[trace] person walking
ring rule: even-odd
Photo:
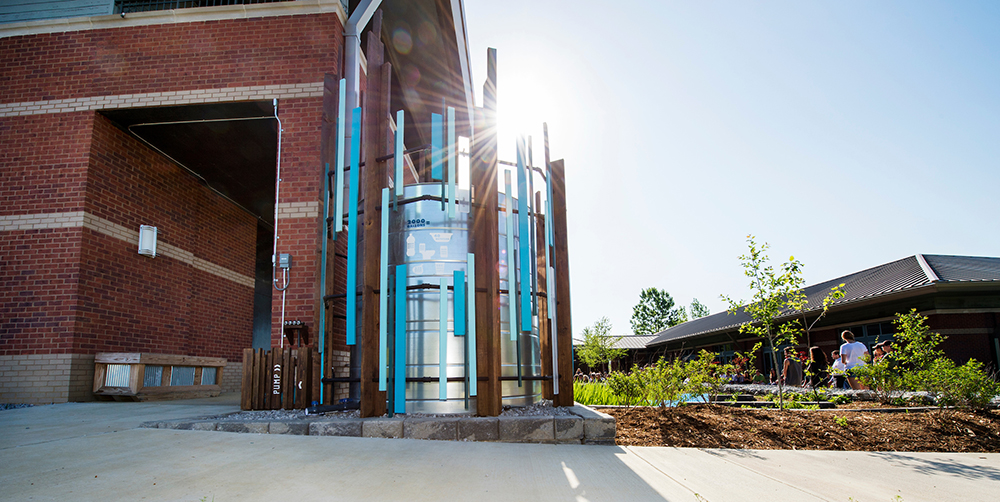
[[[841,337],[844,342],[840,348],[840,355],[847,374],[847,380],[852,389],[857,390],[866,388],[856,378],[856,371],[851,371],[855,368],[865,365],[863,357],[869,353],[867,348],[864,344],[855,341],[855,336],[851,331],[847,330],[842,332]]]
[[[784,385],[791,386],[801,386],[803,382],[803,373],[802,364],[793,348],[789,347],[785,349],[785,359],[782,374],[782,378]]]
[[[810,385],[813,389],[822,386],[828,380],[829,374],[829,364],[823,351],[817,345],[809,348],[810,358],[804,372],[808,375]]]

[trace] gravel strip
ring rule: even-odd
[[[5,410],[25,408],[35,406],[31,404],[9,403],[0,403],[0,411]]]

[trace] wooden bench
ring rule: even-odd
[[[94,394],[100,399],[129,400],[143,401],[148,400],[211,397],[218,396],[221,392],[221,383],[224,369],[227,363],[225,358],[138,353],[97,353],[95,358]]]

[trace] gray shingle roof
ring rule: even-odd
[[[810,310],[821,308],[823,299],[833,286],[844,283],[845,298],[835,301],[835,306],[931,285],[935,283],[1000,281],[1000,258],[936,255],[914,255],[804,288]],[[741,310],[734,314],[723,312],[687,322],[660,332],[647,345],[654,345],[714,332],[720,332],[732,329],[752,319]],[[925,271],[920,261],[925,260],[930,270]]]

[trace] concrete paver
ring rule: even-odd
[[[234,433],[163,429],[137,429],[139,422],[183,418],[237,411],[231,397],[212,400],[157,403],[72,403],[0,412],[0,499],[11,500],[352,500],[601,501],[605,500],[730,501],[830,500],[835,501],[902,501],[997,500],[1000,489],[1000,454],[939,454],[791,451],[758,451],[500,443]]]

